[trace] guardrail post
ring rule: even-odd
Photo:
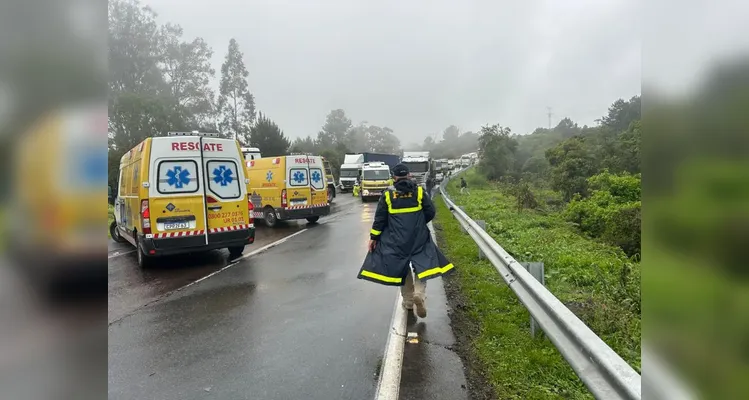
[[[543,285],[545,286],[544,262],[521,262],[521,263],[531,275]],[[539,328],[537,322],[531,316],[530,321],[530,326],[531,336],[534,337],[536,336],[536,332]]]
[[[484,220],[475,220],[476,223],[484,230],[486,230],[486,224]],[[479,260],[482,260],[486,258],[485,254],[483,252],[479,246],[479,251],[478,249],[479,254],[478,256]]]

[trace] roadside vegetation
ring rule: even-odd
[[[470,193],[461,194],[456,179],[448,184],[448,195],[473,218],[486,221],[486,231],[518,261],[539,261],[545,263],[546,287],[633,367],[639,371],[641,329],[640,246],[639,96],[626,101],[616,101],[596,127],[579,127],[567,118],[552,130],[540,129],[530,135],[518,136],[498,125],[482,127],[480,139],[480,158],[478,166],[464,173]],[[463,232],[442,201],[438,201],[438,234],[446,254],[456,266],[457,274],[447,280],[449,289],[460,304],[451,305],[458,319],[474,326],[466,328],[472,341],[467,356],[473,357],[499,398],[548,399],[593,398],[550,341],[541,335],[534,339],[530,337],[529,314],[488,261],[479,261],[477,247],[469,236]]]

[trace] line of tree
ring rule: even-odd
[[[460,128],[454,125],[449,125],[441,134],[430,135],[426,137],[421,145],[417,144],[412,144],[408,146],[408,150],[418,150],[429,151],[432,156],[437,159],[443,158],[452,159],[458,158],[464,154],[475,152],[479,146],[479,134],[469,131],[465,132],[461,132]],[[441,136],[441,140],[435,139]]]
[[[170,131],[192,131],[217,132],[226,137],[236,138],[243,144],[262,148],[264,153],[270,155],[285,154],[291,144],[278,126],[264,114],[257,118],[255,99],[250,90],[248,81],[249,73],[245,66],[239,44],[234,38],[230,40],[220,74],[220,82],[218,94],[211,87],[211,80],[217,75],[210,62],[214,50],[201,38],[185,38],[181,26],[169,23],[161,25],[156,22],[157,15],[151,8],[143,5],[137,0],[113,0],[108,3],[109,121],[109,138],[108,143],[110,184],[114,184],[117,178],[118,163],[122,155],[147,137],[166,135]]]
[[[610,106],[607,114],[597,121],[597,127],[579,126],[569,118],[564,118],[552,129],[539,128],[529,135],[514,135],[509,128],[498,125],[488,125],[481,128],[479,139],[479,170],[490,180],[509,183],[518,199],[520,208],[536,208],[539,204],[529,187],[549,188],[559,193],[565,208],[564,217],[579,226],[584,232],[620,246],[628,255],[635,255],[640,253],[641,113],[641,96],[635,96],[627,100],[619,99]]]
[[[342,109],[334,109],[328,114],[324,124],[315,137],[309,136],[295,139],[290,148],[290,152],[312,153],[321,155],[330,161],[335,173],[343,162],[345,153],[369,152],[391,154],[400,154],[401,150],[400,141],[391,128],[372,125],[364,121],[355,126]]]

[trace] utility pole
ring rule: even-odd
[[[550,106],[549,108],[547,105],[548,126],[548,129],[551,130],[551,120],[553,113],[550,111],[552,110]]]

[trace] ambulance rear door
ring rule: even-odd
[[[205,198],[205,184],[201,145],[202,138],[193,136],[154,137],[151,142],[150,160],[149,199],[141,200],[141,215],[147,210],[151,233],[154,239],[201,236],[207,245],[207,238]]]
[[[324,159],[318,156],[311,156],[307,157],[310,180],[311,202],[310,207],[318,207],[328,205],[326,176],[325,172]]]
[[[288,202],[287,209],[296,209],[309,208],[312,203],[310,183],[310,173],[308,160],[308,156],[301,155],[286,156],[286,181]]]
[[[248,207],[247,184],[243,162],[238,143],[234,140],[214,137],[202,137],[203,161],[205,181],[208,234],[233,231],[249,228],[249,212]]]

